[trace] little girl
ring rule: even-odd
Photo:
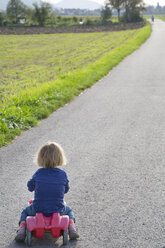
[[[16,241],[24,241],[26,237],[26,216],[35,216],[38,212],[42,213],[46,216],[50,216],[52,213],[57,212],[63,215],[69,215],[69,235],[70,239],[77,239],[79,236],[76,230],[75,225],[75,218],[72,209],[64,203],[64,194],[69,191],[69,183],[68,178],[66,172],[56,167],[66,164],[65,156],[62,148],[59,144],[52,142],[48,142],[40,148],[37,157],[37,165],[43,168],[38,169],[29,181],[28,180],[27,186],[29,191],[34,191],[34,200],[32,204],[25,208],[22,212],[21,217],[19,223],[19,229],[15,238]]]

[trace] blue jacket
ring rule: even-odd
[[[69,183],[68,178],[66,172],[58,168],[41,168],[36,171],[36,172],[28,182],[27,185],[29,191],[34,191],[34,198],[33,205],[36,212],[40,212],[46,214],[50,214],[54,212],[58,212],[61,214],[64,207],[64,201],[63,203],[64,195],[64,194],[68,192],[69,190]]]

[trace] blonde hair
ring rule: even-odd
[[[40,148],[37,155],[36,162],[38,165],[39,166],[45,168],[56,168],[58,166],[65,165],[66,163],[66,158],[63,150],[61,146],[58,144],[54,142],[48,142]]]

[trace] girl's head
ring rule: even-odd
[[[66,164],[66,160],[63,149],[62,148],[60,145],[54,142],[47,142],[46,144],[41,147],[37,155],[37,161],[36,161],[39,166],[45,168],[57,168],[55,167],[60,166]]]

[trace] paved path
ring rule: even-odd
[[[66,197],[67,203],[74,209],[77,219],[77,224],[81,237],[78,242],[71,242],[67,247],[84,248],[163,248],[165,244],[165,113],[165,23],[157,20],[154,24],[152,36],[141,48],[128,57],[108,75],[91,88],[87,90],[73,101],[53,114],[47,119],[42,121],[40,126],[24,133],[8,146],[0,149],[0,160],[1,168],[0,179],[1,199],[0,217],[1,221],[0,232],[0,248],[7,247],[25,247],[25,245],[18,245],[13,241],[21,209],[26,206],[27,201],[33,196],[26,189],[26,182],[36,170],[36,166],[31,162],[36,151],[46,140],[52,140],[61,143],[67,155],[69,162],[65,168],[69,175],[71,188]],[[61,247],[61,240],[55,241],[49,238],[43,241],[34,241],[34,247]]]

